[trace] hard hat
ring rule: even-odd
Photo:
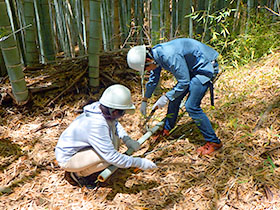
[[[127,62],[129,67],[140,72],[142,76],[143,72],[144,73],[146,57],[146,46],[144,45],[140,45],[142,46],[136,46],[130,49],[127,55]]]
[[[130,114],[134,114],[135,110],[135,106],[133,104],[131,99],[131,95],[130,90],[126,87],[122,85],[118,84],[116,84],[107,88],[103,93],[99,101],[101,104],[109,108],[117,109],[122,110],[126,110],[126,113]]]

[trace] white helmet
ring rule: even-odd
[[[127,62],[129,67],[140,72],[142,76],[143,72],[144,73],[146,57],[146,46],[144,45],[140,45],[142,46],[136,46],[130,49],[127,55]]]
[[[99,101],[101,104],[109,108],[117,109],[122,110],[126,110],[126,113],[130,114],[134,114],[135,110],[135,106],[133,104],[131,99],[131,95],[130,90],[126,87],[122,85],[118,84],[116,84],[107,88],[103,93]]]

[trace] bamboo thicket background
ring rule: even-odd
[[[280,15],[280,0],[152,0],[27,0],[0,0],[0,35],[1,39],[0,44],[1,48],[0,59],[0,76],[4,76],[8,73],[16,101],[20,103],[28,100],[28,89],[24,80],[24,68],[29,68],[41,64],[54,63],[64,59],[70,59],[82,57],[88,59],[88,65],[89,87],[99,88],[99,62],[101,53],[128,49],[132,46],[140,44],[153,45],[180,37],[191,37],[214,47],[221,55],[221,62],[227,64],[236,66],[244,64],[251,60],[255,60],[279,47]]]

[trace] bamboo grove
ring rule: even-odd
[[[0,76],[8,75],[12,88],[14,96],[18,104],[23,103],[28,99],[28,91],[24,77],[24,68],[44,64],[53,63],[60,59],[69,59],[79,57],[87,57],[89,70],[89,85],[94,88],[99,87],[99,57],[101,52],[121,50],[137,44],[153,45],[179,37],[188,37],[195,38],[203,42],[210,44],[219,51],[230,56],[224,56],[225,61],[231,62],[234,57],[242,59],[242,48],[238,53],[235,47],[241,44],[236,39],[240,36],[245,43],[249,41],[254,42],[250,37],[250,31],[257,30],[256,34],[266,24],[274,35],[273,28],[279,29],[280,11],[280,0],[130,0],[0,0],[0,44],[1,48],[0,55]],[[280,45],[276,32],[275,39],[270,40],[274,48]],[[268,52],[271,46],[264,49],[258,56]],[[262,25],[257,29],[256,25]],[[255,58],[256,53],[253,48]]]

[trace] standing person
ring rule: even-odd
[[[135,111],[135,107],[132,103],[130,90],[122,85],[117,84],[109,87],[104,91],[99,101],[93,103],[85,106],[81,115],[76,118],[62,134],[59,139],[55,149],[56,158],[59,164],[66,172],[75,184],[91,188],[95,187],[94,180],[90,179],[91,175],[104,169],[111,164],[121,168],[137,167],[144,170],[149,169],[156,168],[156,165],[151,161],[145,158],[133,157],[119,153],[120,139],[121,138],[128,148],[132,148],[134,151],[138,150],[140,146],[138,142],[131,139],[118,120],[120,118],[126,113],[133,114]]]
[[[188,38],[179,38],[174,40],[156,45],[153,48],[149,48],[144,45],[140,46],[136,46],[130,49],[127,55],[127,61],[130,68],[140,71],[140,72],[143,77],[145,71],[149,71],[150,75],[149,80],[146,85],[146,91],[140,109],[141,113],[145,116],[146,112],[147,101],[151,96],[155,89],[159,81],[162,68],[170,72],[175,76],[177,83],[170,91],[160,97],[153,106],[152,110],[163,107],[168,103],[168,108],[167,115],[171,117],[165,118],[165,124],[161,136],[165,136],[169,135],[169,132],[175,125],[181,101],[187,94],[189,94],[185,104],[186,110],[190,116],[195,122],[206,141],[205,145],[197,149],[197,153],[204,155],[209,154],[222,147],[222,144],[220,140],[216,135],[208,118],[200,107],[202,98],[203,98],[214,76],[214,70],[218,72],[218,64],[216,60],[218,56],[218,52],[206,45],[196,40]]]

